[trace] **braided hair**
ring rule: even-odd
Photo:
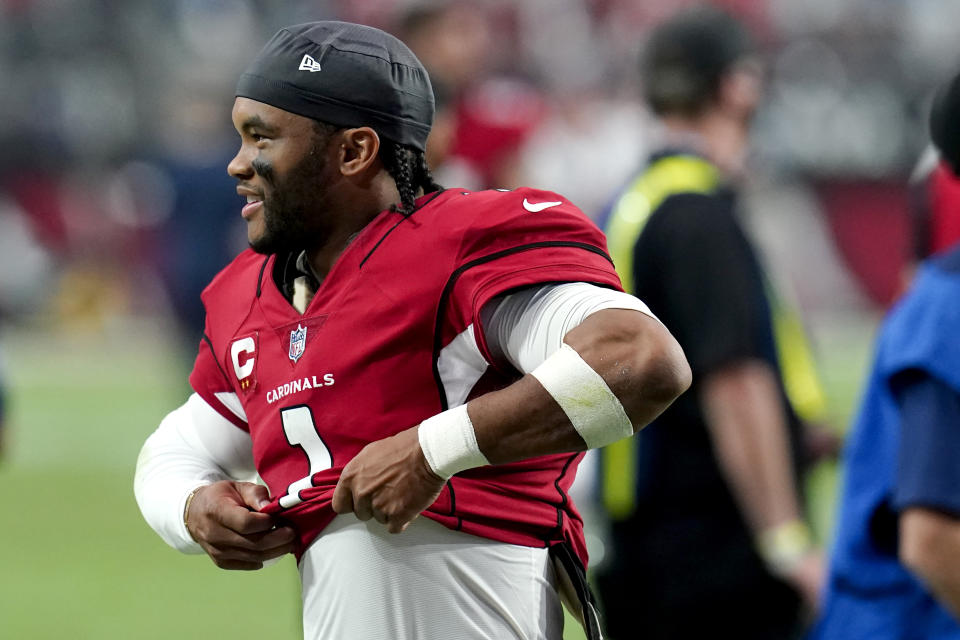
[[[381,138],[380,157],[387,171],[394,181],[401,198],[400,206],[394,205],[394,209],[405,216],[411,215],[415,209],[415,200],[420,189],[424,194],[440,191],[444,188],[434,181],[423,152],[410,146],[399,144],[385,138]]]

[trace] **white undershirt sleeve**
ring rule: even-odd
[[[252,454],[252,442],[250,436],[222,416],[197,394],[191,394],[186,403],[166,416],[156,431],[147,439],[138,458],[134,484],[135,497],[145,519],[161,538],[171,546],[185,553],[203,553],[202,547],[192,539],[183,521],[183,511],[187,497],[197,487],[222,480],[254,481],[256,477]]]
[[[503,357],[522,373],[529,373],[562,347],[564,335],[591,314],[602,309],[612,308],[637,310],[655,318],[645,303],[631,295],[585,283],[566,283],[530,288],[496,299],[482,310],[482,320],[487,344],[496,357]],[[590,450],[581,465],[581,472],[577,474],[571,492],[581,497],[592,495],[595,489],[589,486],[595,474],[582,472],[583,468],[597,465],[596,450]],[[589,504],[589,500],[577,500]]]
[[[654,317],[647,305],[632,295],[582,282],[574,282],[533,287],[495,299],[482,310],[482,319],[484,334],[488,346],[495,357],[503,358],[523,373],[529,373],[562,347],[565,334],[583,322],[591,314],[604,309],[632,309]]]

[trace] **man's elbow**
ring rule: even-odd
[[[629,347],[630,355],[623,360],[631,363],[626,369],[629,373],[614,390],[637,431],[666,409],[691,386],[692,372],[681,347],[665,327],[658,323],[653,329],[647,324],[647,331],[631,342]]]
[[[646,350],[642,389],[642,394],[651,402],[661,403],[665,408],[689,388],[692,382],[692,372],[680,345],[668,334],[659,340],[656,345]]]
[[[681,347],[664,325],[648,315],[635,310],[608,309],[591,315],[580,325],[569,332],[564,338],[595,371],[601,375],[622,404],[626,413],[637,428],[646,424],[664,410],[691,385],[691,371]]]
[[[947,560],[957,556],[960,551],[958,547],[960,527],[960,522],[944,514],[921,508],[908,508],[901,514],[898,556],[906,568],[926,583],[936,585],[945,578],[944,572],[950,572],[953,565]]]

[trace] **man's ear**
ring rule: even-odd
[[[744,61],[734,66],[721,81],[718,99],[720,108],[742,119],[750,119],[760,102],[762,90],[762,70],[759,65],[751,61]]]
[[[360,127],[358,128],[346,129],[341,132],[340,146],[338,155],[341,174],[348,177],[357,176],[365,172],[377,161],[380,143],[377,133],[371,127]]]

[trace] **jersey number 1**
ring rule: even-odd
[[[283,508],[290,508],[302,502],[299,491],[312,487],[312,478],[314,474],[333,467],[332,458],[329,450],[317,432],[312,414],[308,406],[303,405],[281,409],[281,415],[283,430],[288,442],[292,446],[299,446],[306,454],[309,464],[309,474],[305,477],[292,483],[288,486],[286,494],[279,498],[279,505]]]

